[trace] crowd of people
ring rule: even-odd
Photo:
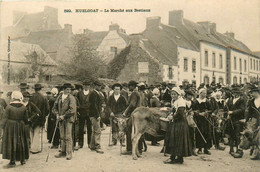
[[[186,84],[179,86],[169,83],[164,82],[156,85],[148,85],[142,82],[130,81],[127,83],[116,83],[112,85],[106,85],[96,79],[88,79],[83,82],[75,84],[67,83],[52,88],[44,93],[41,84],[35,84],[33,88],[35,93],[28,93],[29,86],[25,82],[19,85],[20,91],[7,92],[7,100],[0,97],[0,137],[2,141],[1,151],[3,159],[7,159],[11,162],[5,166],[9,168],[16,166],[15,161],[19,161],[23,165],[29,157],[30,153],[35,154],[42,152],[43,148],[43,135],[44,127],[47,131],[47,139],[50,144],[52,149],[60,149],[55,158],[65,158],[71,161],[73,152],[83,148],[84,144],[84,137],[86,134],[88,148],[93,151],[102,154],[104,153],[100,143],[102,130],[107,125],[111,125],[112,140],[111,145],[117,145],[119,140],[121,146],[125,146],[126,150],[121,154],[126,155],[132,155],[132,143],[131,139],[132,129],[131,118],[129,118],[125,129],[126,139],[119,137],[118,117],[130,117],[132,112],[137,108],[141,106],[152,108],[168,107],[170,111],[166,119],[169,124],[165,134],[164,147],[162,151],[165,155],[169,154],[171,156],[163,163],[170,164],[181,164],[184,162],[183,157],[192,156],[198,156],[198,154],[211,154],[210,150],[214,144],[217,150],[223,151],[226,148],[222,145],[229,145],[229,154],[235,158],[241,158],[244,152],[239,148],[240,140],[240,132],[243,131],[243,122],[254,121],[255,130],[259,130],[260,120],[260,92],[259,83],[250,83],[243,85],[224,86],[220,84],[213,83],[209,85],[202,84],[197,88],[193,85]],[[138,145],[138,151],[142,154],[143,144],[147,138],[146,134],[140,138]],[[149,136],[152,146],[159,146],[158,139],[153,136]],[[251,159],[256,159],[258,154],[253,154]],[[1,90],[0,95],[4,94]]]

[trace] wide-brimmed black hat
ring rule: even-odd
[[[232,89],[232,93],[241,93],[241,88],[238,86],[233,86]]]
[[[93,83],[95,86],[102,86],[102,83],[98,80],[94,80]]]
[[[131,80],[130,82],[129,80],[128,86],[137,86],[138,82],[137,82],[133,80]]]
[[[74,87],[69,83],[64,83],[62,87],[63,89],[70,88],[72,89]]]
[[[42,85],[37,83],[37,84],[34,85],[34,89],[39,89],[44,88]]]
[[[252,86],[249,92],[252,92],[250,93],[255,92],[256,92],[260,93],[260,87]]]
[[[75,85],[75,89],[83,89],[83,85],[81,84],[73,84]]]
[[[2,89],[1,91],[0,89],[0,93],[3,93]]]
[[[22,93],[23,95],[23,97],[32,97],[32,95],[27,91],[26,91]]]
[[[92,81],[89,79],[85,79],[82,84],[86,86],[88,86],[92,84]]]
[[[112,89],[114,89],[116,87],[120,87],[120,91],[122,89],[122,85],[120,83],[116,83],[112,85]]]
[[[29,89],[29,85],[26,84],[28,83],[19,83],[21,84],[17,87],[25,89]]]
[[[186,95],[192,95],[193,97],[194,94],[192,90],[191,89],[188,89],[184,90]]]

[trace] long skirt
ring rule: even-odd
[[[8,119],[5,125],[4,130],[3,136],[2,153],[2,158],[14,161],[24,161],[25,159],[29,159],[29,144],[27,138],[27,133],[25,127],[25,125],[23,121],[11,120]]]
[[[191,140],[190,140],[188,124],[186,119],[177,119],[179,120],[175,120],[169,124],[168,131],[167,129],[165,140],[165,152],[172,155],[173,156],[185,157],[193,155],[192,154],[192,149]]]

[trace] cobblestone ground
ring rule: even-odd
[[[249,160],[249,150],[245,151],[242,159],[235,159],[228,154],[228,148],[224,151],[218,151],[213,148],[211,150],[212,155],[202,155],[195,157],[194,156],[186,158],[184,164],[180,165],[175,165],[163,164],[163,161],[169,158],[160,153],[162,146],[153,146],[147,140],[148,152],[143,153],[142,157],[137,160],[132,160],[133,157],[124,155],[120,156],[120,147],[119,145],[111,147],[108,146],[108,142],[110,127],[106,127],[108,128],[102,132],[101,141],[101,145],[105,153],[103,154],[98,154],[95,152],[89,150],[86,145],[81,149],[73,153],[73,157],[70,161],[63,158],[57,159],[53,156],[58,153],[58,149],[49,149],[50,144],[47,141],[46,136],[46,132],[44,132],[44,148],[42,153],[36,154],[31,154],[29,160],[22,167],[18,161],[16,167],[12,169],[5,169],[2,167],[10,161],[0,159],[0,171],[6,171],[10,172],[14,171],[21,172],[75,172],[126,172],[131,172],[135,171],[142,172],[150,172],[183,171],[188,172],[195,171],[202,172],[207,171],[232,172],[230,171],[239,172],[241,171],[246,172],[255,172],[259,171],[260,165],[260,160],[255,161]],[[46,163],[46,158],[49,152],[49,159]],[[161,145],[164,143],[160,142]]]

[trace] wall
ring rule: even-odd
[[[137,45],[133,44],[133,41],[131,47],[129,54],[127,56],[127,61],[124,68],[121,70],[120,74],[117,79],[120,82],[128,82],[131,80],[141,81],[146,80],[147,83],[150,84],[154,84],[160,82],[162,82],[161,71],[161,65],[150,57],[142,48]],[[138,73],[138,62],[148,62],[149,73]]]
[[[249,81],[248,78],[248,72],[249,74],[248,65],[248,55],[245,54],[231,49],[230,56],[230,68],[231,73],[230,84],[235,84],[234,81],[234,77],[238,78],[237,79],[237,84],[241,84],[245,83]],[[242,67],[240,70],[240,58],[242,62]],[[235,67],[235,62],[234,57],[236,57],[236,70]],[[245,59],[246,61],[246,71],[245,68]],[[241,81],[240,83],[240,79],[241,77]]]
[[[200,83],[200,53],[198,52],[183,48],[179,47],[178,48],[178,76],[177,81],[178,85],[181,85],[183,81],[188,81],[189,83],[193,83],[191,82],[196,81],[196,85],[199,85]],[[188,69],[186,72],[184,69],[184,61],[185,57],[188,61]],[[196,61],[196,72],[192,72],[192,62],[193,60]]]
[[[127,44],[123,38],[118,34],[116,30],[111,30],[113,31],[109,31],[109,32],[105,38],[103,40],[97,49],[103,56],[104,54],[104,60],[106,61],[110,61],[113,57],[113,53],[111,51],[111,47],[117,47],[117,53],[119,54],[121,50],[125,48],[127,45]],[[110,59],[105,59],[108,58]]]
[[[220,82],[219,81],[219,77],[222,77],[223,79],[223,83],[226,84],[226,49],[223,47],[222,47],[212,44],[204,42],[200,42],[200,46],[201,66],[201,71],[200,80],[202,84],[204,81],[204,77],[207,76],[209,77],[209,85],[212,81],[213,79],[213,75],[216,79],[216,83]],[[213,67],[212,60],[212,55],[213,51],[215,53],[216,61],[216,67]],[[209,51],[208,52],[208,66],[205,66],[205,50]],[[219,59],[220,53],[222,56],[222,68],[221,70],[219,66],[220,64]]]
[[[249,73],[248,79],[249,77],[249,81],[253,81],[254,82],[258,79],[259,82],[260,78],[260,59],[256,57],[252,56],[248,56],[248,67],[249,71],[248,75]],[[252,61],[252,69],[251,66],[250,61]],[[255,68],[254,65],[254,59],[255,61]],[[257,64],[258,62],[258,66]]]

